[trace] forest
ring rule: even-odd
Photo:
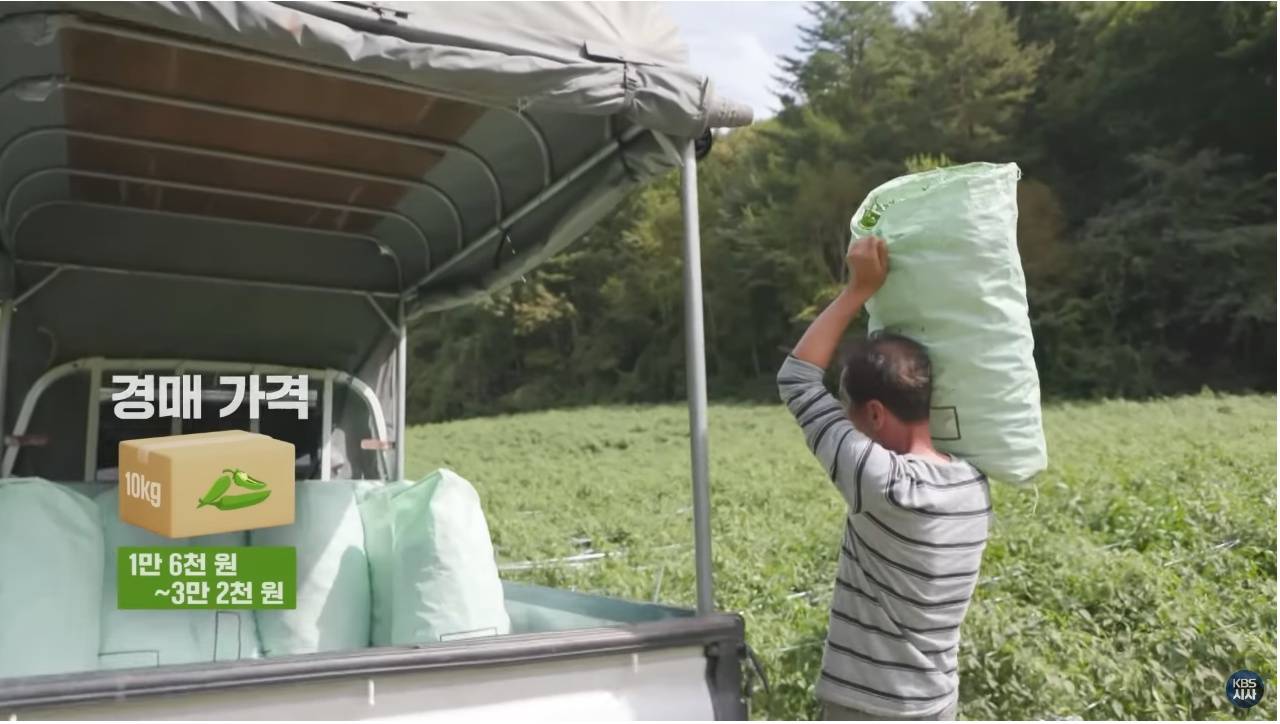
[[[1043,396],[1050,400],[1165,397],[1197,391],[1274,391],[1276,360],[1276,11],[1275,3],[927,3],[915,14],[896,13],[893,3],[811,3],[799,46],[778,67],[781,111],[774,117],[719,137],[699,167],[709,391],[713,401],[773,400],[775,368],[804,326],[842,285],[850,215],[871,188],[906,172],[970,161],[1015,162],[1021,167],[1019,237]],[[410,422],[420,422],[603,403],[645,404],[677,400],[685,395],[678,177],[674,172],[636,191],[601,224],[551,262],[483,303],[421,318],[411,332]]]

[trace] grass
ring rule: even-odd
[[[1033,486],[995,486],[996,517],[979,587],[963,630],[961,661],[961,717],[992,719],[1075,718],[1274,719],[1276,714],[1276,401],[1274,396],[1203,396],[1154,401],[1052,405],[1045,414],[1052,466]],[[420,426],[411,430],[408,465],[412,477],[446,465],[472,481],[480,491],[500,559],[511,562],[565,557],[591,549],[613,555],[587,565],[546,567],[515,574],[522,581],[691,606],[694,599],[687,420],[683,405],[557,411]],[[743,615],[749,642],[765,662],[773,691],[753,696],[754,718],[813,718],[818,712],[811,693],[820,658],[844,509],[781,406],[713,406],[710,418],[714,557],[717,605]],[[1224,681],[1237,669],[1254,669],[1268,682],[1263,702],[1249,711],[1233,709],[1224,697]]]

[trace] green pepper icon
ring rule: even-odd
[[[233,482],[240,487],[251,490],[262,490],[267,488],[267,484],[252,477],[247,475],[244,471],[237,469],[224,469],[223,473],[231,473]]]
[[[261,503],[270,495],[271,491],[268,489],[245,494],[229,495],[225,495],[217,500],[214,504],[219,510],[233,510],[245,508]]]
[[[256,479],[239,469],[223,469],[224,475],[218,477],[205,494],[198,501],[197,508],[212,505],[220,510],[234,510],[253,506],[265,500],[271,494],[266,483]],[[244,489],[254,491],[246,494],[226,495],[232,484]]]
[[[203,507],[207,505],[214,504],[219,498],[223,496],[230,487],[233,479],[225,474],[216,480],[204,495],[199,499],[197,508]]]

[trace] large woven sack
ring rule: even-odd
[[[291,610],[259,610],[255,612],[264,654],[273,656],[358,649],[370,646],[371,609],[370,573],[356,492],[358,483],[351,481],[307,481],[296,484],[296,516],[292,525],[250,531],[250,543],[254,546],[285,546],[295,548],[297,560],[297,584],[296,607]]]
[[[1012,482],[1025,482],[1047,467],[1047,451],[1042,426],[1039,381],[1034,359],[1024,276],[1017,247],[1017,183],[1021,173],[1015,164],[974,163],[903,176],[883,184],[868,195],[851,220],[853,236],[879,235],[889,247],[890,271],[884,285],[867,304],[871,331],[885,329],[913,338],[927,347],[935,371],[931,428],[936,448],[966,459],[992,478]]]
[[[97,668],[100,631],[99,603],[102,591],[104,550],[103,531],[93,500],[45,480],[26,479],[0,482],[0,678],[89,671]]]
[[[105,568],[100,568],[102,585],[101,608],[102,633],[99,667],[105,669],[154,667],[173,664],[203,663],[258,658],[261,654],[253,611],[247,610],[179,609],[167,610],[121,610],[117,604],[117,549],[123,546],[149,546],[182,547],[188,546],[237,547],[247,545],[247,536],[242,532],[177,539],[169,539],[120,521],[118,491],[112,488],[97,497],[104,532]],[[216,595],[211,588],[210,599]]]
[[[490,536],[477,492],[468,482],[450,470],[438,470],[420,481],[366,486],[360,504],[370,565],[373,603],[372,638],[374,645],[409,645],[506,634],[511,630]]]

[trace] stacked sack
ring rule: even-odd
[[[125,546],[182,547],[196,546],[239,547],[247,544],[247,534],[242,532],[176,539],[170,539],[120,521],[118,491],[111,489],[97,496],[105,546],[101,606],[101,646],[98,668],[113,669],[240,660],[260,657],[259,637],[253,612],[248,610],[181,609],[167,610],[122,610],[117,607],[117,549]]]
[[[0,482],[0,678],[91,670],[97,668],[101,635],[100,614],[103,586],[104,538],[99,512],[91,499],[56,484],[36,479],[18,479]]]
[[[412,645],[508,633],[511,629],[487,527],[475,488],[451,471],[440,470],[417,482],[311,481],[296,485],[297,511],[293,525],[172,541],[119,521],[117,490],[111,489],[92,499],[65,486],[36,479],[0,482],[0,678],[189,663],[207,663],[383,646]],[[289,610],[119,610],[116,605],[116,549],[121,546],[243,546],[288,546],[297,549],[297,607]]]

